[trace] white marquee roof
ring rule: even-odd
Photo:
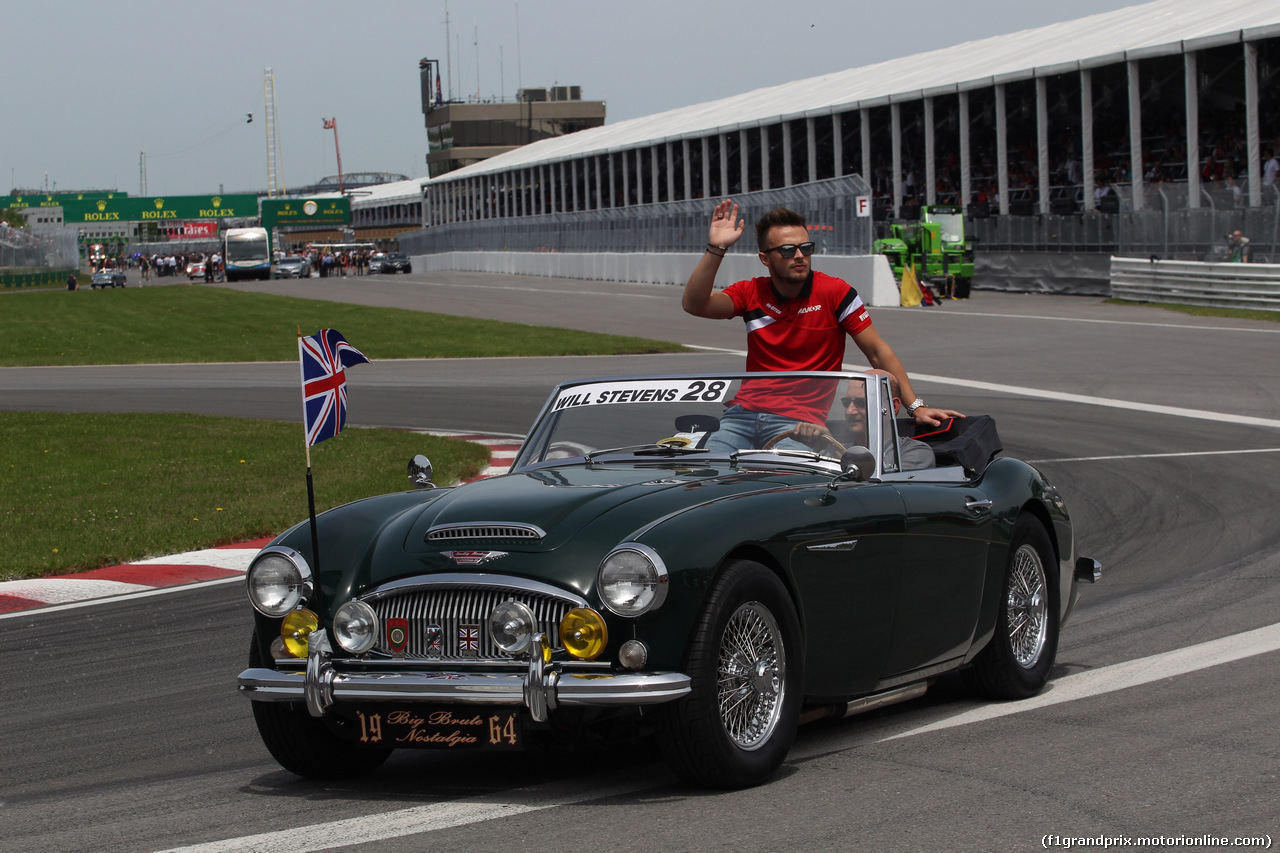
[[[812,115],[825,116],[844,108],[875,106],[1081,69],[1280,35],[1280,4],[1274,0],[1157,0],[1149,3],[1051,25],[988,38],[758,90],[535,142],[431,180],[419,179],[401,184],[421,185],[454,180],[588,155],[619,151],[671,140],[698,137]]]

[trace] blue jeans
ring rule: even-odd
[[[719,429],[708,437],[704,448],[712,451],[727,452],[745,449],[759,449],[772,437],[795,428],[799,422],[796,418],[768,413],[751,411],[737,405],[727,408],[720,418]],[[813,449],[799,441],[789,438],[778,443],[775,447],[779,449],[802,450],[808,451]]]

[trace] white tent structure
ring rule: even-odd
[[[1257,175],[1257,51],[1259,43],[1280,35],[1280,5],[1273,0],[1163,0],[758,90],[555,138],[546,139],[422,183],[428,200],[425,225],[453,221],[460,216],[501,215],[498,209],[485,214],[473,204],[482,195],[529,180],[530,171],[544,170],[553,205],[543,207],[558,210],[608,206],[608,198],[617,197],[616,182],[639,177],[662,183],[663,175],[632,174],[646,166],[621,160],[628,174],[611,176],[616,192],[609,194],[596,187],[591,175],[600,156],[641,151],[640,156],[661,146],[711,145],[703,164],[713,170],[728,164],[717,154],[726,137],[765,127],[780,127],[784,148],[793,121],[825,123],[853,110],[865,121],[865,110],[886,106],[921,103],[927,111],[933,99],[955,94],[963,104],[968,93],[992,89],[999,100],[1004,87],[1018,81],[1034,81],[1041,86],[1049,77],[1079,75],[1087,93],[1092,70],[1107,66],[1123,66],[1129,79],[1130,134],[1140,141],[1130,147],[1136,161],[1141,159],[1141,62],[1159,56],[1182,56],[1187,64],[1187,125],[1193,124],[1200,89],[1195,60],[1198,52],[1227,45],[1238,45],[1243,57],[1250,129],[1249,175]],[[863,134],[861,152],[834,146],[835,174],[844,174],[849,164],[867,174],[869,134]],[[572,199],[574,187],[571,173],[561,180],[558,172],[584,172],[593,188],[590,198]],[[813,179],[813,174],[789,174],[787,183]],[[1045,104],[1039,105],[1037,124],[1046,124]],[[1048,160],[1048,139],[1042,140],[1043,159]],[[1256,195],[1261,185],[1255,180],[1249,190]],[[684,182],[687,187],[698,183],[698,175]],[[1195,146],[1188,144],[1187,158],[1192,160]],[[1047,161],[1039,174],[1047,181]],[[1141,181],[1141,162],[1133,169]],[[811,157],[809,172],[817,171]],[[1086,123],[1092,110],[1083,110]]]
[[[438,177],[402,183],[353,202],[358,224],[392,208],[420,213],[420,226],[444,244],[451,229],[470,228],[456,244],[503,252],[508,240],[486,240],[475,224],[503,225],[486,235],[527,227],[551,217],[612,217],[710,198],[813,186],[817,191],[857,174],[873,188],[876,218],[908,217],[917,204],[956,203],[1003,221],[1035,216],[1115,213],[1245,206],[1256,208],[1280,195],[1263,174],[1266,149],[1280,141],[1280,3],[1275,0],[1156,0],[1141,5],[800,80],[533,143]],[[416,241],[423,252],[437,252],[435,239]],[[611,251],[605,243],[572,251]]]

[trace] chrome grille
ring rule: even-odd
[[[438,525],[430,528],[425,535],[425,541],[432,542],[478,539],[500,539],[541,540],[545,535],[544,531],[534,525],[526,524],[493,522]]]
[[[387,619],[402,618],[408,622],[408,636],[403,658],[464,662],[477,660],[510,659],[509,655],[497,648],[488,634],[488,616],[497,605],[508,600],[517,600],[529,606],[538,622],[538,630],[546,634],[554,649],[560,649],[559,626],[566,613],[574,606],[572,602],[523,590],[490,587],[478,589],[443,588],[439,589],[416,589],[370,601],[381,622],[381,633],[374,647],[374,653],[393,655],[387,640]],[[467,625],[477,626],[477,652],[464,655],[460,641],[460,630]],[[438,656],[428,655],[427,628],[434,625],[441,629],[441,650]]]

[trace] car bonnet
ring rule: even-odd
[[[603,514],[642,498],[662,492],[661,507],[648,507],[634,520],[636,527],[653,519],[647,514],[674,511],[709,497],[695,486],[724,473],[714,468],[697,467],[608,465],[536,469],[473,482],[455,489],[425,507],[405,537],[404,548],[410,554],[421,555],[445,549],[500,541],[504,550],[538,552],[558,548]],[[499,526],[527,530],[520,538],[492,535]]]

